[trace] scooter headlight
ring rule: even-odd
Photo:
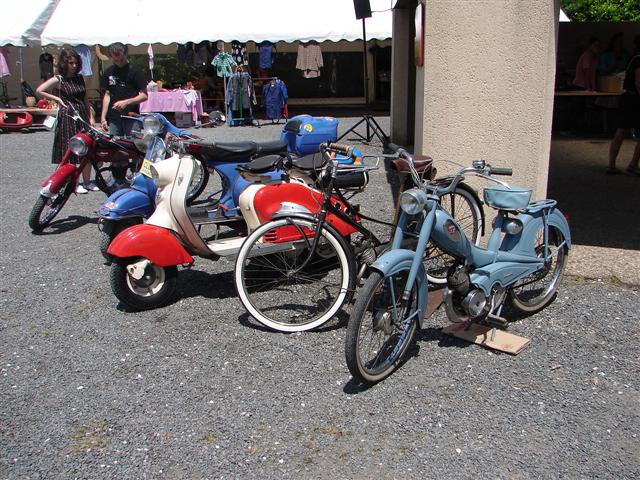
[[[150,164],[149,169],[151,176],[151,178],[155,181],[157,181],[159,177],[159,174],[156,168],[155,169],[153,165],[151,165]]]
[[[163,130],[164,126],[164,122],[162,120],[159,116],[154,114],[146,115],[143,121],[143,129],[145,134],[150,135],[156,135],[160,134]]]
[[[69,141],[69,148],[74,155],[81,157],[87,154],[88,150],[88,146],[82,137],[77,136],[73,136]]]
[[[426,193],[419,189],[413,188],[402,193],[400,197],[400,206],[403,211],[410,215],[414,215],[420,213],[424,208],[427,202],[427,197]]]

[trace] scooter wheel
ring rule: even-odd
[[[144,275],[139,279],[134,278],[129,272],[127,267],[141,260],[139,257],[130,261],[112,264],[110,276],[110,282],[113,293],[121,303],[133,310],[144,310],[157,308],[166,305],[172,298],[176,289],[177,277],[177,266],[162,267],[150,262],[145,268]]]
[[[107,251],[111,243],[116,236],[125,229],[131,226],[142,223],[142,219],[138,219],[117,222],[115,221],[105,221],[102,223],[102,227],[99,246],[100,252],[107,262],[113,261],[113,259]]]

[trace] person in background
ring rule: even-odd
[[[55,101],[58,105],[58,112],[52,154],[52,163],[56,164],[60,163],[67,149],[70,138],[78,132],[79,128],[72,116],[71,106],[86,122],[94,123],[94,113],[88,101],[84,78],[79,72],[82,67],[82,61],[80,57],[73,49],[63,48],[60,53],[57,65],[59,75],[54,75],[39,86],[36,90],[37,95],[46,99]],[[82,172],[83,181],[76,188],[76,193],[86,194],[90,191],[99,191],[98,187],[91,181],[91,165],[87,165]],[[73,160],[78,161],[73,155]]]
[[[622,32],[618,32],[611,38],[604,52],[600,56],[599,61],[598,72],[603,75],[609,75],[624,72],[629,60],[625,47],[624,49],[624,36]]]
[[[139,113],[139,104],[147,100],[147,83],[144,72],[137,66],[129,63],[127,55],[127,47],[119,41],[109,46],[108,53],[114,64],[106,69],[101,79],[101,88],[105,90],[102,104],[101,123],[103,129],[113,135],[127,135],[131,133],[132,122],[120,117],[130,112]]]
[[[589,46],[582,54],[577,62],[575,76],[573,82],[573,86],[589,91],[596,91],[596,77],[599,57],[601,50],[601,43],[599,39],[593,36],[589,41]]]
[[[625,137],[633,130],[635,130],[635,145],[634,152],[625,172],[631,175],[640,176],[639,159],[640,161],[640,55],[637,55],[632,58],[627,67],[623,86],[624,92],[620,97],[619,116],[619,125],[610,144],[609,151],[609,161],[606,173],[611,174],[615,174],[622,173],[616,167],[616,160],[622,143]]]

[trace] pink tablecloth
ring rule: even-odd
[[[195,123],[203,112],[202,101],[200,91],[196,90],[179,90],[181,91],[163,92],[148,92],[148,100],[140,104],[140,113],[165,112],[191,112]]]

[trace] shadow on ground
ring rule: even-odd
[[[616,175],[605,175],[608,155],[609,139],[552,139],[548,186],[548,197],[558,200],[558,206],[569,218],[573,243],[579,245],[626,249],[640,250],[640,177],[622,174]],[[633,149],[633,142],[626,140],[618,157],[618,167],[622,169],[629,163]]]

